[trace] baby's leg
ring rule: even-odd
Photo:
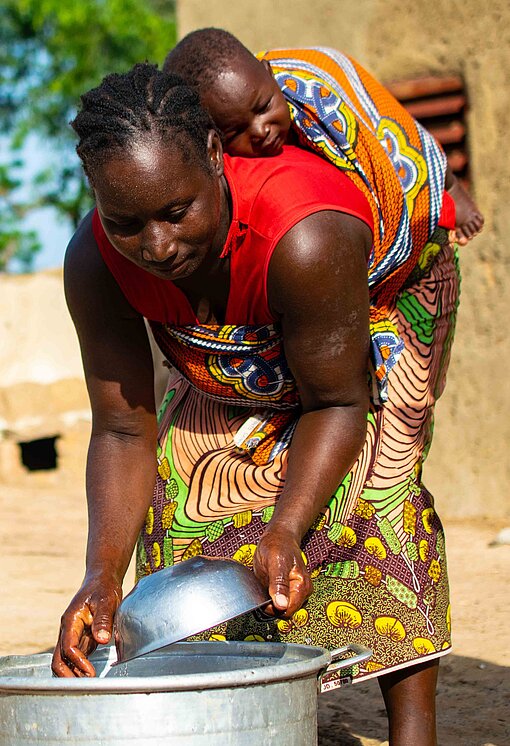
[[[484,218],[477,206],[459,180],[452,173],[447,183],[447,188],[455,203],[456,209],[456,232],[457,240],[460,245],[465,245],[482,230],[484,223]]]

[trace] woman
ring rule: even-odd
[[[370,404],[367,380],[369,341],[369,297],[366,267],[372,244],[372,217],[366,198],[339,170],[313,155],[290,146],[274,159],[223,158],[219,136],[195,94],[177,78],[161,74],[149,65],[138,65],[127,75],[108,77],[85,97],[74,127],[80,138],[78,150],[96,197],[96,211],[85,219],[67,251],[65,271],[67,300],[79,335],[93,413],[93,427],[87,467],[89,530],[86,578],[64,615],[52,669],[60,676],[95,675],[87,656],[98,643],[108,642],[124,576],[140,528],[146,518],[139,547],[139,575],[197,554],[230,555],[250,565],[269,589],[275,621],[236,620],[218,632],[226,637],[280,639],[336,646],[346,639],[371,645],[375,657],[358,675],[384,674],[379,678],[389,714],[391,744],[435,744],[434,697],[438,658],[449,646],[448,596],[441,525],[420,479],[421,456],[429,434],[434,396],[438,394],[448,356],[457,285],[451,251],[446,244],[423,280],[403,293],[393,316],[408,346],[389,377],[389,402],[379,409]],[[161,411],[159,438],[154,410],[152,361],[142,316],[148,317],[161,349],[174,367]]]

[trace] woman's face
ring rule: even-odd
[[[220,253],[228,232],[229,220],[228,205],[224,180],[221,144],[216,133],[211,131],[209,135],[208,154],[208,168],[185,160],[179,143],[164,143],[156,136],[151,136],[124,153],[115,153],[110,160],[93,168],[90,175],[99,215],[107,236],[114,247],[125,257],[141,268],[160,278],[173,281],[187,277],[195,272],[211,252]]]

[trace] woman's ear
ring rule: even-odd
[[[223,157],[223,149],[220,137],[217,131],[213,130],[209,130],[207,148],[207,155],[210,167],[213,169],[218,176],[222,176],[224,172]]]

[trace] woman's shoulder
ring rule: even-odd
[[[364,194],[342,170],[311,151],[296,146],[285,146],[280,155],[269,158],[230,158],[228,162],[239,204],[240,219],[254,227],[264,226],[268,232],[275,224],[278,230],[286,220],[295,221],[320,210],[333,210],[354,215],[373,228],[373,220],[370,206]]]
[[[72,317],[77,325],[82,328],[104,323],[106,318],[112,319],[117,315],[125,318],[129,316],[138,315],[125,299],[111,273],[106,266],[98,247],[93,228],[93,211],[90,211],[80,223],[67,248],[64,261],[64,285],[67,303]]]
[[[101,235],[98,231],[97,225],[98,221],[97,211],[93,208],[82,220],[78,226],[66,250],[64,261],[64,277],[66,284],[77,283],[84,292],[91,293],[106,283],[112,282],[114,276],[104,254],[104,246],[101,246]]]
[[[106,269],[100,253],[93,229],[93,218],[94,210],[91,210],[81,221],[71,239],[67,247],[64,260],[64,276],[66,281],[70,281],[75,276],[80,276],[85,284],[88,282],[99,272],[100,273]]]
[[[317,154],[310,150],[293,145],[286,145],[278,155],[270,157],[249,158],[225,156],[226,163],[235,180],[248,181],[247,187],[250,197],[263,196],[267,193],[273,193],[289,183],[297,183],[300,187],[305,186],[305,192],[316,189],[321,179],[337,184],[345,184],[347,178],[341,170]]]

